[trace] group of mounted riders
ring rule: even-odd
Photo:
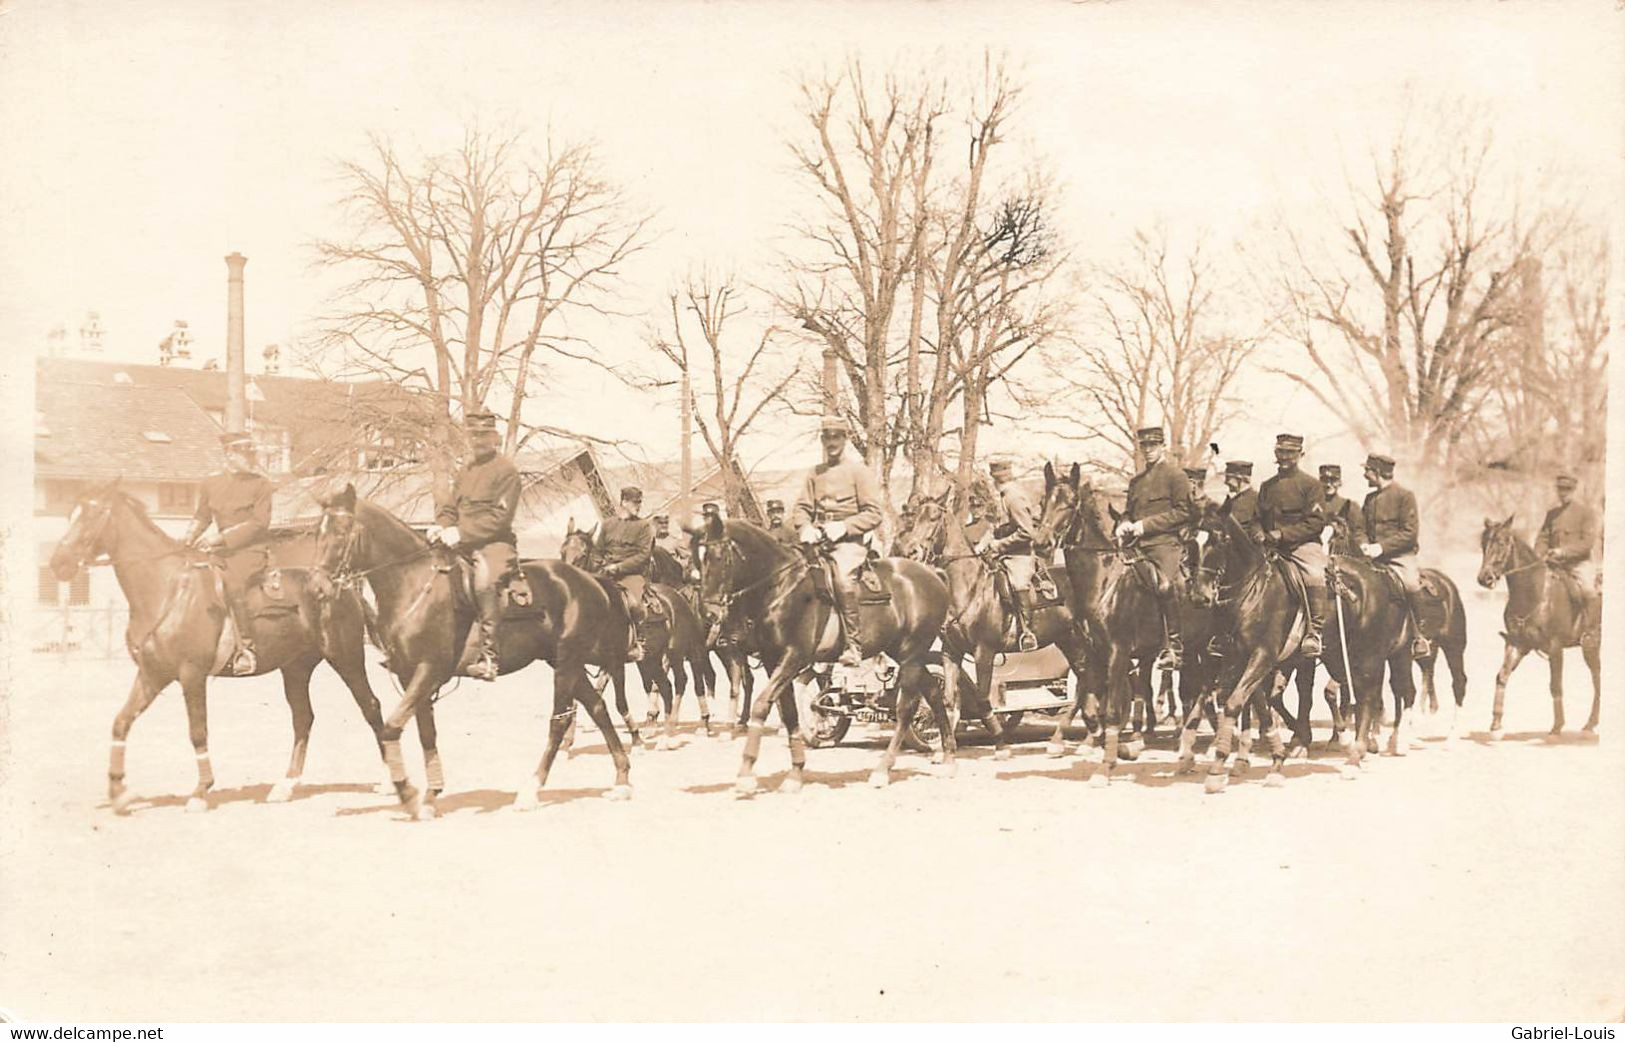
[[[199,764],[198,804],[212,785],[203,702],[206,676],[283,673],[296,739],[281,799],[300,776],[310,724],[309,673],[322,660],[338,669],[372,728],[403,804],[417,802],[400,757],[400,731],[415,715],[429,770],[429,801],[443,788],[432,711],[439,686],[458,674],[489,680],[538,660],[554,665],[554,710],[546,753],[521,804],[533,802],[580,702],[603,731],[613,728],[585,668],[676,663],[673,605],[660,584],[689,588],[689,666],[709,673],[708,650],[737,666],[754,654],[771,675],[754,700],[736,791],[750,794],[766,716],[777,705],[791,743],[790,788],[802,784],[805,748],[791,685],[816,663],[886,656],[897,665],[898,719],[910,719],[923,698],[938,721],[946,765],[953,767],[952,702],[927,667],[973,657],[976,689],[961,705],[984,721],[1005,756],[1003,729],[986,696],[995,654],[1050,643],[1062,649],[1084,695],[1102,699],[1108,783],[1131,675],[1143,688],[1153,668],[1185,675],[1192,660],[1227,658],[1213,772],[1222,770],[1231,731],[1271,676],[1299,672],[1321,659],[1338,682],[1359,680],[1359,731],[1380,720],[1382,667],[1408,705],[1410,658],[1430,656],[1429,635],[1442,639],[1461,706],[1465,625],[1453,584],[1439,572],[1417,568],[1421,526],[1415,496],[1395,480],[1395,460],[1372,452],[1362,467],[1370,490],[1359,507],[1341,495],[1340,467],[1322,464],[1316,480],[1301,469],[1303,437],[1285,433],[1275,440],[1276,473],[1254,490],[1251,461],[1226,462],[1223,499],[1207,496],[1207,471],[1175,464],[1159,426],[1136,432],[1140,461],[1118,513],[1072,468],[1068,479],[1048,467],[1042,501],[1002,459],[989,466],[994,495],[920,497],[905,505],[887,555],[875,543],[886,517],[874,472],[849,452],[845,421],[827,416],[820,427],[821,453],[791,510],[770,499],[765,528],[727,518],[715,502],[675,532],[668,517],[643,518],[641,490],[630,486],[575,562],[520,559],[514,528],[522,484],[489,412],[464,417],[470,453],[424,532],[345,491],[324,501],[311,567],[268,567],[272,482],[257,470],[249,436],[224,434],[225,471],[205,480],[192,526],[177,545],[116,484],[82,499],[51,565],[61,575],[99,558],[113,564],[131,604],[130,648],[139,670],[115,725],[109,784],[115,806],[128,799],[123,782],[124,734],[165,685],[181,681]],[[1561,649],[1581,645],[1593,674],[1592,730],[1597,719],[1599,590],[1589,579],[1597,516],[1573,497],[1578,481],[1563,473],[1532,551],[1511,532],[1512,519],[1486,523],[1480,584],[1508,581],[1507,658],[1497,682],[1495,734],[1507,675],[1531,649],[1552,658],[1555,731],[1561,730]],[[405,690],[386,720],[368,684],[360,650],[369,636]],[[651,608],[668,619],[658,652],[646,652],[643,621]],[[1351,604],[1348,627],[1326,632],[1332,596]],[[613,732],[605,735],[625,798],[628,760]],[[884,784],[899,748],[900,726],[870,781]],[[1182,767],[1197,716],[1188,700]],[[505,628],[507,604],[526,605],[536,602]],[[358,596],[363,581],[373,588],[375,607]]]

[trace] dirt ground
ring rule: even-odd
[[[13,1017],[78,1020],[885,1019],[1617,1020],[1625,1011],[1625,769],[1618,742],[1579,740],[1590,692],[1576,652],[1570,661],[1567,741],[1549,745],[1544,663],[1527,663],[1510,690],[1506,742],[1487,742],[1500,600],[1473,595],[1472,681],[1457,749],[1432,738],[1406,758],[1378,757],[1358,780],[1341,780],[1332,751],[1289,766],[1286,788],[1265,789],[1260,771],[1222,796],[1204,796],[1199,776],[1173,777],[1171,742],[1160,741],[1109,790],[1088,788],[1089,763],[1045,757],[1043,727],[1027,725],[1009,762],[973,736],[953,780],[936,776],[923,756],[905,756],[890,789],[865,784],[883,736],[857,726],[843,747],[810,753],[811,785],[797,796],[773,792],[788,762],[783,737],[768,738],[760,770],[766,791],[751,802],[730,796],[740,745],[687,732],[679,749],[635,753],[632,802],[605,802],[612,768],[598,736],[585,731],[576,757],[560,761],[535,813],[506,809],[544,740],[549,674],[540,667],[490,686],[464,681],[438,712],[449,787],[438,822],[410,822],[370,787],[380,773],[368,734],[335,676],[320,670],[307,783],[287,805],[261,802],[286,765],[289,719],[274,681],[220,682],[210,705],[217,799],[212,813],[184,813],[194,774],[179,692],[167,691],[131,733],[129,780],[149,800],[121,819],[104,806],[108,725],[129,684],[129,664],[38,661],[11,697],[0,938],[0,1005]],[[1605,693],[1604,730],[1622,718],[1615,692]]]

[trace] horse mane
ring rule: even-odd
[[[1082,481],[1075,487],[1076,497],[1074,509],[1074,517],[1082,517],[1088,530],[1086,534],[1108,543],[1112,542],[1110,527],[1105,521],[1099,497],[1093,485]]]
[[[159,538],[169,545],[179,545],[180,541],[166,532],[150,517],[144,504],[132,494],[121,489],[109,485],[102,493],[123,504],[146,532]]]
[[[728,520],[723,523],[725,536],[742,547],[747,556],[753,559],[760,556],[772,559],[791,556],[792,552],[764,529],[751,522],[740,520]]]
[[[425,544],[428,539],[387,509],[368,500],[356,497],[356,517],[383,522],[400,534],[404,534],[419,544]]]

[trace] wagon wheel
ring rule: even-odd
[[[839,744],[847,734],[851,725],[851,716],[819,708],[818,701],[826,692],[828,687],[828,677],[821,677],[818,682],[818,691],[803,709],[804,720],[803,731],[805,743],[812,748],[825,748]]]

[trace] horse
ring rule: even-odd
[[[1424,568],[1419,570],[1429,606],[1416,621],[1433,648],[1427,656],[1415,660],[1423,681],[1424,706],[1430,717],[1438,712],[1439,704],[1435,675],[1437,663],[1442,653],[1450,672],[1454,701],[1445,739],[1445,748],[1455,748],[1459,739],[1459,711],[1466,698],[1467,680],[1464,663],[1467,638],[1465,607],[1456,584],[1438,569]],[[1272,702],[1293,734],[1287,758],[1307,757],[1312,741],[1310,719],[1316,663],[1300,660],[1277,677],[1277,694]],[[1323,693],[1331,717],[1333,730],[1328,745],[1340,745],[1346,717],[1354,708],[1345,686],[1329,675]],[[1289,681],[1294,682],[1299,697],[1296,715],[1279,702],[1279,693]],[[1376,743],[1368,740],[1367,751],[1376,752]]]
[[[399,801],[408,814],[423,821],[436,817],[436,801],[446,785],[437,745],[434,698],[454,673],[473,620],[473,609],[461,587],[458,561],[388,511],[357,496],[353,484],[322,503],[312,581],[318,596],[330,597],[364,579],[378,604],[374,635],[404,689],[400,702],[385,722],[382,736],[385,758]],[[620,801],[631,797],[630,763],[603,702],[585,674],[587,663],[614,659],[615,651],[604,638],[623,617],[617,614],[595,576],[557,561],[525,561],[520,565],[533,596],[529,608],[509,607],[495,635],[502,674],[513,673],[540,659],[554,667],[553,708],[547,743],[538,767],[519,787],[514,806],[520,811],[535,808],[563,737],[574,722],[573,702],[581,704],[600,731],[615,765],[615,782],[605,797]],[[421,795],[408,779],[399,743],[406,722],[415,717],[425,760],[425,790]]]
[[[1009,759],[1005,727],[991,706],[992,680],[996,656],[1019,649],[1013,617],[996,589],[1001,565],[973,549],[960,512],[951,505],[955,490],[950,489],[935,497],[919,497],[913,524],[899,542],[905,556],[922,561],[929,554],[935,556],[947,581],[952,606],[942,642],[954,664],[969,652],[975,664],[975,699],[973,703],[985,727],[994,735],[996,759]],[[1091,638],[1066,604],[1071,594],[1063,574],[1055,577],[1061,600],[1034,610],[1031,621],[1033,635],[1039,646],[1056,645],[1065,656],[1080,685],[1087,683]]]
[[[707,693],[715,683],[715,672],[708,661],[706,631],[690,601],[676,587],[650,580],[647,587],[663,608],[661,614],[651,616],[642,626],[645,639],[645,656],[636,663],[645,693],[658,692],[660,703],[650,699],[645,726],[655,726],[658,703],[665,708],[665,729],[656,746],[665,749],[676,747],[676,723],[692,672],[703,728],[707,737],[714,736]],[[571,517],[560,551],[560,559],[571,566],[584,567],[595,545],[592,531],[576,529]],[[618,711],[628,722],[634,746],[641,739],[638,731],[631,724],[625,692],[624,664],[609,668],[609,676],[614,685]],[[668,553],[665,559],[676,565]]]
[[[133,722],[173,680],[180,682],[198,771],[197,785],[185,804],[188,812],[208,811],[214,779],[208,751],[207,684],[210,675],[233,677],[218,666],[226,612],[208,556],[177,541],[157,527],[140,503],[114,482],[90,489],[71,511],[68,528],[51,555],[50,566],[57,578],[67,581],[86,563],[110,563],[130,608],[126,646],[138,670],[128,698],[114,719],[109,767],[109,800],[115,813],[128,813],[135,798],[125,785],[125,746]],[[280,568],[280,597],[261,590],[251,597],[248,605],[256,648],[257,676],[279,670],[295,736],[285,777],[273,785],[266,799],[271,802],[289,801],[302,778],[314,715],[309,694],[310,677],[317,664],[325,660],[340,675],[375,736],[382,761],[384,725],[379,702],[370,686],[364,663],[365,623],[361,600],[351,594],[318,606],[304,568]]]
[[[768,711],[777,703],[789,737],[791,768],[779,791],[797,792],[803,787],[806,752],[791,683],[815,661],[834,661],[842,649],[836,611],[819,593],[813,569],[823,567],[749,522],[712,518],[700,528],[701,597],[707,619],[716,624],[737,611],[753,621],[753,643],[772,675],[753,701],[747,738],[734,790],[738,797],[751,797],[760,788],[755,771]],[[908,559],[881,559],[872,565],[881,588],[890,598],[885,604],[860,604],[863,625],[862,646],[869,655],[887,654],[900,668],[897,720],[911,720],[921,694],[927,698],[943,736],[943,772],[955,771],[953,728],[944,698],[925,666],[948,613],[949,598],[946,584],[929,567]],[[905,728],[900,724],[869,780],[876,788],[888,784]]]
[[[1514,515],[1510,515],[1500,523],[1486,518],[1481,540],[1481,566],[1476,579],[1484,589],[1493,589],[1504,577],[1509,595],[1503,615],[1505,648],[1502,666],[1497,674],[1490,737],[1493,742],[1504,738],[1502,722],[1506,686],[1513,672],[1531,650],[1547,657],[1549,664],[1549,686],[1554,720],[1548,737],[1559,737],[1564,727],[1563,670],[1565,649],[1579,646],[1593,682],[1593,703],[1583,733],[1591,736],[1598,729],[1601,693],[1601,648],[1581,632],[1581,604],[1578,597],[1553,580],[1552,570],[1513,529]]]

